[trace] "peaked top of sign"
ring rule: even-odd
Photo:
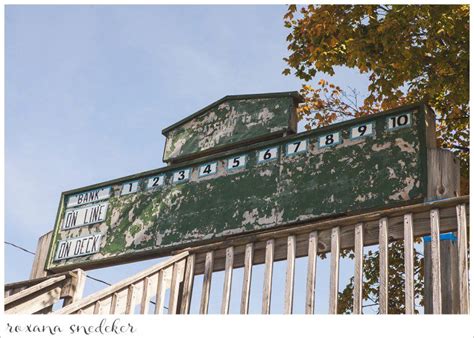
[[[239,146],[279,137],[297,132],[296,106],[303,100],[297,91],[286,92],[239,95],[228,95],[214,102],[193,114],[166,128],[162,132],[167,137],[163,157],[163,161],[175,163],[227,150]]]

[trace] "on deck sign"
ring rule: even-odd
[[[78,238],[74,238],[62,241],[58,243],[55,260],[59,260],[88,255],[99,252],[100,248],[100,244],[101,234],[93,234],[95,235],[86,236]]]

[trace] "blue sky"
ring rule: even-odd
[[[285,66],[287,29],[283,25],[284,5],[269,6],[5,6],[5,74],[6,78],[5,151],[5,182],[6,186],[5,239],[34,251],[38,237],[52,229],[61,192],[67,190],[163,166],[161,162],[164,140],[160,130],[226,95],[299,90],[302,81],[294,77],[280,75]],[[28,279],[33,256],[5,246],[5,282]],[[95,276],[113,282],[153,264],[149,261],[128,266],[90,272]],[[364,93],[366,80],[355,71],[341,68],[332,81],[344,88],[354,87]],[[89,281],[87,293],[103,287]],[[282,302],[272,300],[276,310],[283,307]],[[222,288],[218,278],[213,283],[213,288]],[[259,312],[260,308],[251,302],[251,311]],[[304,261],[296,266],[304,275]],[[342,276],[341,285],[345,285],[344,275],[351,275],[348,269]],[[324,273],[324,261],[317,274]],[[295,298],[303,300],[298,290]],[[262,288],[256,281],[255,288]],[[220,304],[214,304],[217,312]]]

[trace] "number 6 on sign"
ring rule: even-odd
[[[185,169],[182,169],[175,172],[174,171],[173,178],[173,183],[180,183],[188,181],[190,177],[190,173],[191,169],[189,168]]]
[[[267,162],[269,161],[276,160],[278,156],[278,147],[272,147],[274,148],[269,148],[259,151],[258,154],[257,163]]]

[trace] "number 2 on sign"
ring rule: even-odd
[[[274,148],[269,148],[262,150],[258,152],[258,163],[265,162],[277,159],[278,155],[278,147],[272,147]]]
[[[163,185],[165,176],[164,175],[160,175],[158,176],[152,177],[148,179],[147,188],[148,189],[152,189]]]

